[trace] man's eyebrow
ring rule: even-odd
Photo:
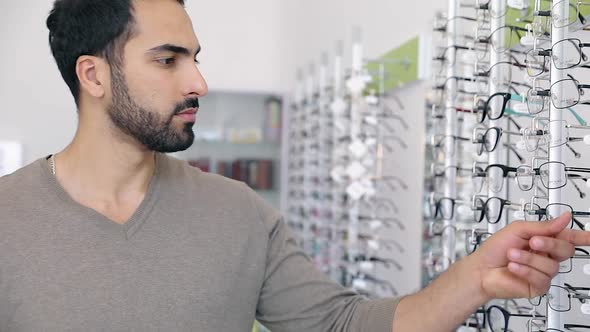
[[[155,47],[148,50],[147,53],[166,52],[171,52],[183,55],[190,55],[190,51],[188,49],[184,47],[171,44],[164,44]],[[201,46],[199,45],[194,55],[195,57],[201,50]]]

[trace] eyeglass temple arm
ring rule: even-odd
[[[401,110],[405,110],[405,108],[401,100],[398,95],[391,93],[393,94],[387,94],[387,93],[384,95],[392,97],[394,100],[398,105]],[[384,103],[386,107],[389,111],[393,113],[393,110],[390,108]]]
[[[586,173],[590,173],[590,168],[572,167],[567,167],[566,166],[565,171],[577,172]]]
[[[462,19],[464,20],[476,22],[477,20],[477,18],[470,17],[466,16],[454,16],[448,19],[447,18],[447,23],[451,21],[452,20],[458,19]]]
[[[368,257],[367,260],[373,262],[381,263],[387,265],[391,264],[395,266],[400,272],[401,270],[402,272],[403,268],[398,262],[393,259],[387,259],[376,257],[372,256],[374,257]],[[382,282],[386,282],[388,281],[384,281]]]
[[[510,116],[507,116],[509,122],[511,122],[519,131],[523,128]]]
[[[581,154],[575,150],[573,148],[569,143],[566,143],[566,147],[573,153],[575,158],[578,159],[581,157]]]
[[[502,130],[502,134],[511,135],[515,135],[520,136],[524,135],[520,132],[517,132]]]
[[[590,212],[584,211],[574,211],[572,212],[573,216],[586,217],[590,216]]]
[[[401,124],[405,131],[409,129],[409,127],[407,123],[403,118],[398,115],[393,113],[393,111],[389,112],[391,113],[386,113],[382,114],[383,117],[389,119],[393,119],[397,120]],[[395,132],[395,131],[391,125],[390,125],[385,121],[383,121],[383,125],[387,126],[390,133],[391,132]]]
[[[576,119],[580,125],[585,126],[587,125],[587,123],[575,110],[570,107],[571,108],[567,108],[567,109]],[[575,128],[574,126],[573,128]]]
[[[397,141],[403,149],[407,149],[408,147],[406,143],[399,137],[394,135],[385,135],[384,137],[383,135],[383,140],[388,139]],[[439,143],[443,143],[441,142],[447,137],[443,137]]]
[[[585,230],[583,229],[585,228],[583,223],[582,223],[574,217],[572,217],[572,222],[576,224],[581,230]],[[575,215],[575,212],[574,213]]]
[[[399,177],[395,176],[384,176],[380,178],[385,181],[395,181],[404,189],[408,189],[408,185]]]
[[[544,197],[548,197],[548,194],[547,193],[542,186],[540,186],[537,182],[536,187],[537,192],[541,192],[539,193]]]
[[[545,316],[540,315],[524,314],[517,314],[509,313],[510,316],[521,317],[530,317],[545,318]]]
[[[580,287],[572,286],[572,285],[568,283],[564,283],[565,287],[570,290],[575,291],[590,291],[590,287]]]
[[[502,143],[504,147],[505,147],[511,151],[515,154],[520,163],[525,163],[526,161],[522,156],[522,155],[518,153],[517,149],[512,145],[514,144]]]
[[[586,325],[576,324],[564,324],[564,328],[569,330],[570,329],[575,328],[579,328],[590,329],[590,326]]]
[[[581,190],[581,189],[575,182],[571,181],[572,185],[574,186],[578,193],[580,198],[583,199],[585,198],[586,194],[586,193]]]
[[[384,221],[396,224],[401,231],[405,230],[405,226],[398,218],[392,217],[390,218],[378,218],[383,220],[385,220]],[[437,205],[437,211],[439,208],[440,204]]]

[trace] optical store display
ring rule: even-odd
[[[590,85],[588,50],[590,46],[590,33],[585,30],[590,9],[589,3],[578,1],[508,1],[504,0],[470,1],[449,0],[448,13],[436,15],[434,27],[435,41],[432,68],[432,82],[426,105],[427,127],[427,162],[431,167],[424,194],[424,234],[423,271],[427,278],[425,285],[463,256],[471,254],[493,234],[514,220],[542,222],[568,211],[573,215],[569,228],[590,230],[587,194],[590,172],[587,161],[590,128],[587,124],[590,99],[585,97]],[[590,262],[587,248],[576,248],[576,255],[562,265],[547,294],[538,298],[494,301],[472,315],[462,328],[466,331],[573,331],[590,330]]]
[[[395,283],[379,272],[384,270],[402,272],[405,267],[397,260],[407,250],[396,238],[387,236],[388,230],[402,235],[407,227],[399,217],[400,208],[391,197],[391,193],[407,190],[408,186],[393,169],[383,169],[384,160],[395,153],[408,148],[405,136],[409,126],[397,111],[404,107],[398,99],[389,105],[383,87],[385,78],[383,63],[363,58],[360,31],[356,31],[352,51],[352,65],[350,69],[343,68],[344,46],[340,44],[333,60],[324,55],[320,66],[312,66],[299,74],[298,87],[290,113],[289,130],[288,201],[287,222],[297,234],[300,244],[319,268],[340,283],[370,297],[400,295]],[[368,67],[370,62],[380,69],[373,73]]]
[[[407,233],[417,221],[403,217],[408,200],[401,201],[400,195],[411,196],[412,186],[407,170],[402,170],[404,151],[412,151],[416,141],[424,148],[426,177],[419,195],[422,201],[421,275],[423,288],[458,260],[475,252],[488,238],[515,220],[543,223],[567,211],[572,215],[569,228],[590,231],[590,212],[587,193],[590,189],[590,129],[589,120],[590,61],[589,4],[575,0],[448,0],[448,12],[435,15],[430,47],[429,79],[414,86],[427,89],[423,103],[426,125],[426,139],[408,118],[408,112],[423,112],[412,106],[410,98],[396,99],[394,88],[387,84],[396,74],[386,69],[387,62],[407,64],[408,59],[391,57],[386,61],[364,59],[360,31],[353,38],[350,69],[344,69],[344,47],[340,44],[333,58],[325,55],[319,63],[298,71],[298,82],[288,119],[287,222],[296,233],[298,242],[320,269],[342,284],[370,297],[404,295],[397,277],[408,273],[408,241],[419,241]],[[493,301],[472,314],[462,327],[461,331],[590,331],[590,257],[588,248],[579,247],[572,258],[562,263],[548,293],[538,298]]]

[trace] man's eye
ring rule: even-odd
[[[160,59],[155,60],[159,63],[163,65],[170,65],[174,63],[175,59],[173,58],[163,58],[161,59]]]

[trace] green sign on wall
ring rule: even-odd
[[[369,61],[367,67],[373,77],[378,78],[381,66],[383,66],[385,71],[384,84],[385,91],[399,87],[409,82],[416,81],[419,77],[419,60],[420,38],[417,37],[410,40],[398,47],[389,51],[376,59]],[[378,79],[369,84],[369,89],[379,90]]]

